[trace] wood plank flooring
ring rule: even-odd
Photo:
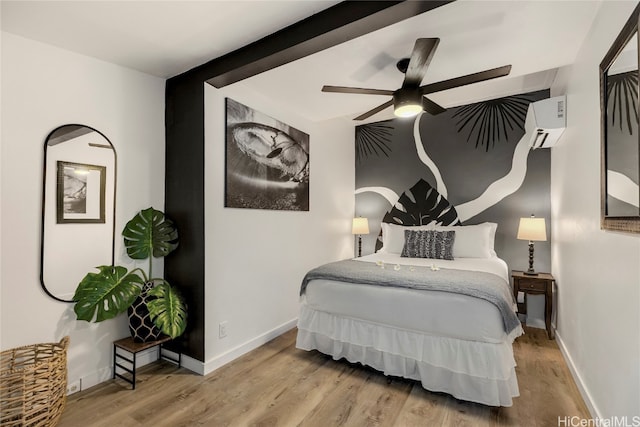
[[[110,381],[70,396],[59,427],[99,426],[286,426],[391,426],[400,427],[423,426],[558,426],[558,417],[573,416],[588,419],[590,416],[555,342],[547,339],[545,330],[526,328],[526,335],[518,338],[514,344],[520,395],[509,408],[497,408],[461,401],[445,394],[425,391],[417,382],[394,377],[386,377],[372,369],[343,361],[336,361],[317,352],[306,352],[295,348],[295,329],[206,376],[200,376],[163,361],[139,369],[136,390],[128,390],[128,384],[120,380]]]

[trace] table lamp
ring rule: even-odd
[[[358,236],[358,257],[362,256],[361,255],[362,240],[361,235],[365,234],[369,234],[368,218],[358,217],[353,219],[352,230],[352,234]]]
[[[529,268],[524,274],[531,275],[535,275],[538,273],[533,269],[534,259],[534,241],[547,241],[546,232],[545,218],[536,218],[532,214],[530,218],[521,218],[519,224],[517,239],[522,240],[529,240]]]

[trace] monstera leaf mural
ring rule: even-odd
[[[395,205],[387,212],[383,218],[383,222],[388,223],[393,223],[407,226],[427,224],[434,221],[441,225],[456,225],[460,224],[455,207],[434,188],[424,180],[420,179],[416,184],[402,194]],[[376,251],[382,247],[382,242],[379,237],[376,243]]]
[[[508,133],[517,129],[523,130],[529,103],[532,101],[528,96],[510,96],[486,101],[460,107],[452,116],[457,118],[458,133],[468,129],[467,142],[475,135],[475,147],[484,146],[487,153],[500,139],[508,140]]]
[[[384,122],[372,123],[359,126],[356,127],[356,161],[359,162],[367,158],[369,155],[384,156],[388,157],[391,150],[390,144],[393,127],[389,120]]]
[[[616,117],[621,131],[623,129],[623,121],[630,135],[633,135],[633,123],[638,123],[638,108],[637,104],[638,92],[638,70],[632,72],[628,72],[607,76],[607,100],[609,100],[609,104],[607,108],[611,121],[612,126],[616,126]]]

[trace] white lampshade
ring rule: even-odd
[[[530,217],[528,218],[521,218],[520,221],[517,235],[517,239],[521,240],[536,241],[547,241],[546,232],[545,218],[540,218]]]
[[[352,234],[356,235],[369,234],[368,218],[359,217],[353,219],[352,230]]]

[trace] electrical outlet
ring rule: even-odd
[[[226,321],[224,321],[219,324],[219,338],[225,338],[227,335],[227,326],[228,322]]]
[[[70,383],[67,384],[66,394],[69,395],[76,393],[80,391],[81,391],[81,380],[77,380],[77,381]]]

